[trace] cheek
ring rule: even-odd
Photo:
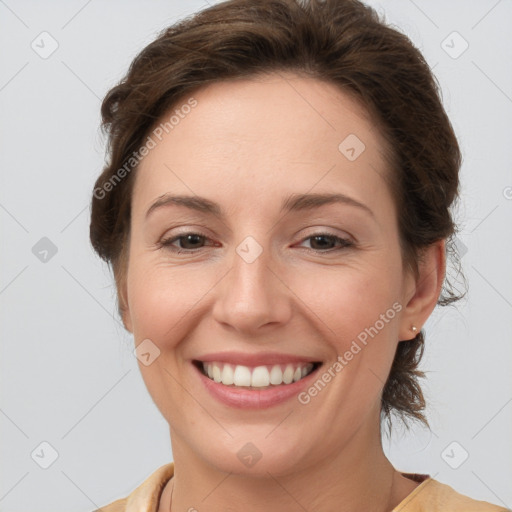
[[[146,339],[151,340],[160,350],[159,356],[148,366],[139,363],[140,371],[148,391],[162,414],[169,422],[177,421],[183,409],[191,407],[187,393],[175,380],[180,371],[181,359],[179,355],[178,345],[189,333],[199,309],[200,300],[211,287],[204,278],[204,273],[185,271],[183,267],[172,269],[141,256],[129,269],[127,280],[128,301],[133,325],[133,331],[136,345]]]
[[[375,330],[371,327],[376,327],[379,335],[387,336],[397,323],[398,316],[401,306],[397,301],[400,296],[396,276],[390,267],[385,273],[381,268],[368,266],[364,268],[351,268],[329,269],[311,274],[304,274],[296,279],[291,287],[310,312],[308,316],[312,313],[317,317],[317,323],[324,328],[326,337],[340,350],[347,350],[352,340],[358,338],[363,339],[369,328],[375,338]]]
[[[141,259],[130,267],[127,278],[127,286],[128,302],[133,325],[135,340],[149,338],[159,345],[171,346],[177,343],[181,331],[184,326],[189,325],[194,316],[198,314],[202,300],[218,280],[208,272],[199,268],[185,267],[168,268],[163,264]]]

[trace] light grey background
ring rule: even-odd
[[[146,391],[133,353],[132,341],[117,319],[113,281],[105,265],[93,253],[88,240],[90,193],[103,164],[104,144],[99,131],[101,98],[125,72],[132,59],[165,26],[207,5],[204,1],[59,1],[0,0],[0,170],[0,223],[2,231],[0,278],[1,352],[1,393],[0,426],[2,430],[0,511],[88,511],[127,495],[159,466],[172,460],[168,427]],[[429,403],[428,415],[433,433],[419,429],[383,442],[387,453],[398,470],[427,473],[472,497],[512,507],[512,265],[512,125],[512,2],[505,0],[389,0],[371,3],[420,47],[441,83],[445,106],[459,138],[464,156],[462,173],[463,197],[457,216],[461,223],[460,247],[468,249],[462,260],[469,283],[468,299],[454,308],[436,311],[426,326],[427,350],[422,367],[430,373],[424,387]],[[58,248],[55,255],[40,253],[38,259],[31,249],[45,236]],[[45,30],[59,43],[56,52],[44,59],[30,47],[32,43],[42,52],[51,49],[51,38],[39,35]],[[40,444],[47,441],[59,456],[46,470],[39,465],[51,462],[52,448]],[[464,47],[464,39],[470,45],[464,53],[453,59]]]

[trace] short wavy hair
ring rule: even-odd
[[[167,28],[136,56],[124,78],[106,94],[101,107],[103,132],[108,136],[108,162],[96,182],[92,200],[90,235],[93,248],[113,268],[118,294],[118,310],[121,315],[127,305],[120,291],[126,272],[132,191],[137,165],[132,165],[112,187],[112,179],[142,145],[154,125],[174,106],[191,91],[214,82],[253,77],[261,73],[287,71],[329,82],[358,101],[370,115],[387,142],[386,154],[392,168],[390,188],[397,207],[401,250],[405,267],[418,276],[418,264],[422,249],[445,238],[448,263],[453,262],[461,275],[455,242],[456,226],[452,218],[451,208],[459,193],[459,173],[462,157],[452,126],[443,107],[438,83],[420,52],[405,35],[386,24],[372,8],[356,0],[228,0],[203,10]],[[381,419],[387,418],[391,426],[391,413],[397,414],[407,424],[407,418],[418,420],[428,426],[424,411],[426,404],[418,379],[425,376],[418,368],[424,351],[425,333],[421,329],[414,338],[399,343],[381,399]],[[445,306],[463,297],[451,283],[447,272],[438,304]]]

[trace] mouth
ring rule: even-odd
[[[204,361],[194,360],[193,363],[200,372],[206,377],[215,383],[220,384],[229,388],[239,388],[249,390],[260,391],[268,389],[286,387],[307,377],[317,370],[322,363],[318,362],[300,363],[292,362],[281,364],[250,366],[229,363],[218,361]]]

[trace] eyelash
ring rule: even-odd
[[[168,249],[177,254],[190,254],[198,251],[196,249],[182,249],[171,246],[176,241],[191,235],[199,236],[208,240],[208,236],[200,232],[188,232],[170,238],[164,239],[159,242],[159,247]],[[341,247],[324,250],[306,248],[309,250],[319,253],[329,253],[337,250],[341,250],[349,248],[355,245],[351,240],[343,238],[328,232],[317,232],[303,239],[302,242],[317,237],[328,237],[334,239],[335,242],[341,242]]]

